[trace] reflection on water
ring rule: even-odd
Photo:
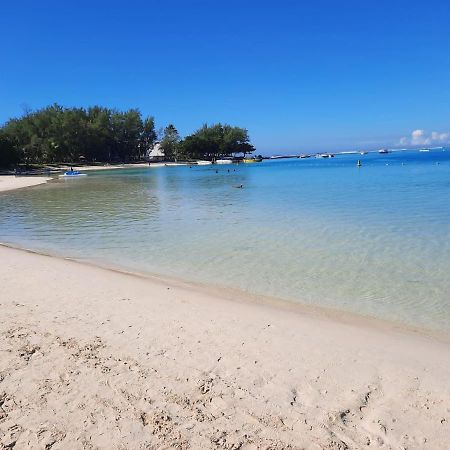
[[[298,160],[226,167],[186,167],[133,169],[91,173],[81,179],[59,180],[35,189],[12,192],[0,196],[0,237],[3,241],[73,257],[106,262],[124,267],[239,288],[252,292],[342,309],[442,330],[450,330],[450,283],[447,276],[450,260],[450,152],[435,151],[428,153],[409,152],[384,155],[344,156],[328,160]],[[357,158],[362,158],[363,168],[356,169]],[[244,190],[232,187],[244,184]]]

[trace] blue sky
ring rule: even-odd
[[[146,115],[154,115],[160,127],[172,121],[183,136],[207,122],[224,122],[247,127],[258,150],[265,153],[317,150],[372,148],[388,145],[437,145],[449,140],[450,120],[450,1],[363,0],[355,1],[194,1],[76,1],[3,1],[0,17],[0,122],[22,113],[24,106],[34,109],[56,102],[66,106],[105,105],[122,109],[137,107]]]

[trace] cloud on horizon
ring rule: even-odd
[[[444,144],[450,141],[450,132],[441,132],[433,131],[428,134],[425,130],[421,129],[417,129],[412,131],[410,137],[403,137],[399,140],[400,145],[412,145],[414,146],[419,145],[423,145]]]

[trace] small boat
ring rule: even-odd
[[[384,148],[382,149],[381,149],[377,152],[381,154],[385,154],[389,153],[389,150]]]
[[[195,163],[197,163],[197,165],[211,165],[212,163],[211,161],[203,160],[199,160]]]
[[[424,149],[420,149],[419,152],[430,152],[430,149],[426,148],[422,148]]]
[[[165,163],[164,166],[169,167],[170,167],[187,166],[191,164],[187,163],[183,162],[184,163],[178,162],[167,162],[169,163]]]
[[[334,157],[334,154],[326,153],[322,153],[324,154],[319,154],[315,156],[318,158],[330,158]]]
[[[252,158],[244,158],[243,161],[245,163],[251,163],[262,162],[262,157],[254,157]]]
[[[361,155],[365,155],[369,153],[366,151],[361,151],[360,153]]]
[[[63,174],[59,175],[61,177],[73,178],[74,177],[86,176],[86,174],[79,171],[73,170],[69,171],[67,171]]]
[[[230,159],[219,159],[215,161],[217,165],[218,164],[232,164],[232,160]]]

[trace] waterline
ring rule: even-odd
[[[246,292],[337,309],[442,331],[450,330],[447,270],[450,264],[450,214],[445,205],[450,205],[449,160],[429,152],[421,155],[399,154],[365,156],[361,170],[356,169],[356,154],[327,160],[274,162],[220,169],[218,174],[209,167],[117,170],[112,173],[93,173],[81,180],[57,181],[36,190],[7,194],[0,199],[0,228],[2,241],[78,259],[107,263],[134,271],[153,273],[220,286],[239,288]],[[244,184],[244,189],[234,189],[233,185]],[[439,158],[440,165],[434,164],[433,158]]]

